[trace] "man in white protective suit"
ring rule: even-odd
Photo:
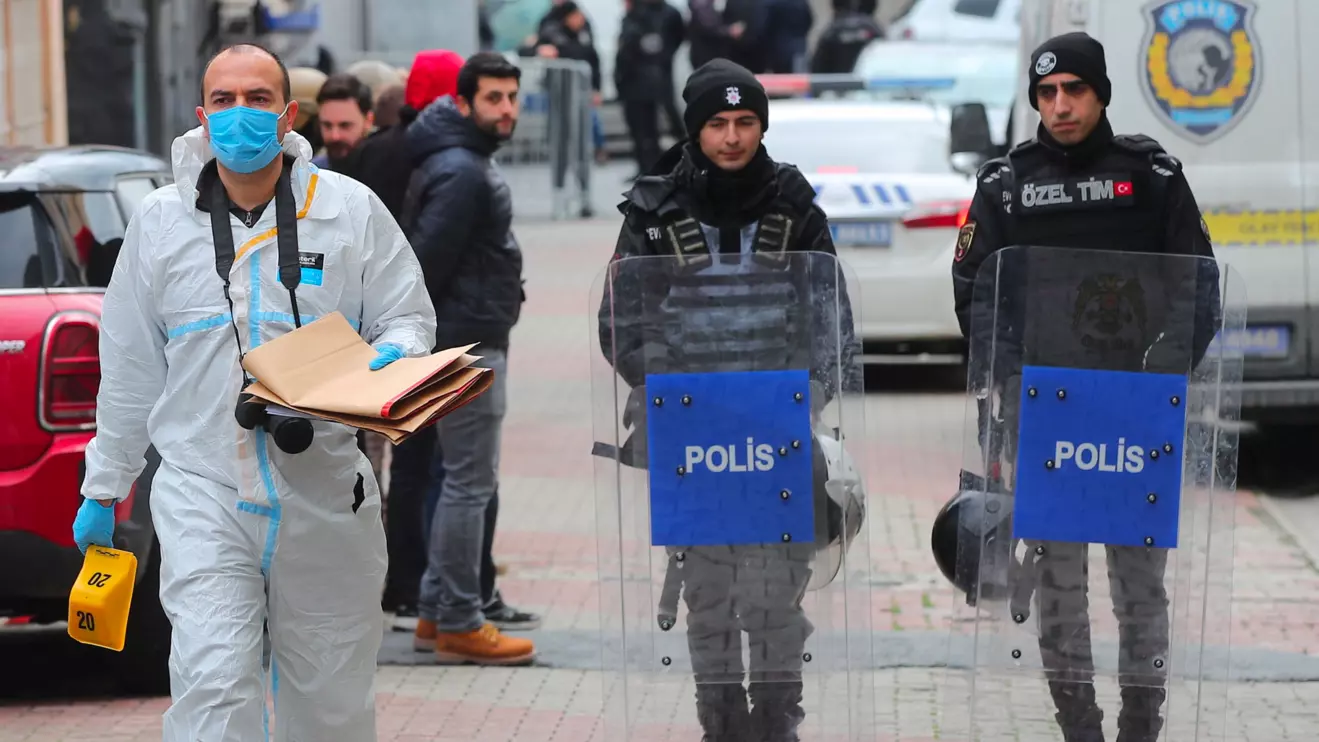
[[[176,139],[171,150],[175,183],[147,196],[132,219],[104,299],[100,343],[102,377],[97,404],[97,434],[86,450],[85,499],[73,526],[78,546],[112,543],[114,502],[127,497],[152,443],[162,456],[149,503],[161,553],[161,601],[173,627],[170,664],[172,704],[163,716],[165,742],[251,742],[272,737],[277,741],[366,742],[376,739],[374,680],[383,622],[380,603],[387,558],[378,485],[349,426],[274,415],[238,399],[249,379],[240,367],[241,354],[333,311],[341,312],[379,352],[371,368],[432,352],[436,319],[414,251],[382,202],[361,183],[314,167],[309,143],[291,129],[297,113],[286,69],[275,55],[257,46],[241,45],[220,52],[205,69],[198,127]],[[269,677],[263,666],[263,629],[268,624],[271,649]],[[266,688],[273,688],[275,723],[267,718]]]

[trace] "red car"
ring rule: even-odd
[[[95,433],[96,397],[99,384],[98,334],[101,302],[128,221],[143,197],[173,180],[167,163],[150,154],[128,149],[88,146],[51,149],[0,149],[0,566],[0,623],[53,624],[66,620],[69,594],[83,560],[72,539],[72,523],[80,504],[85,447]],[[167,689],[167,665],[171,629],[158,601],[159,560],[149,508],[150,482],[159,461],[153,449],[148,452],[148,465],[130,497],[118,506],[115,546],[138,555],[139,573],[124,652],[113,660],[123,664],[122,680],[142,691]]]

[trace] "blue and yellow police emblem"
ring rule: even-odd
[[[1258,94],[1261,80],[1261,62],[1258,39],[1253,27],[1255,4],[1247,0],[1175,0],[1155,3],[1146,7],[1147,32],[1142,61],[1146,93],[1151,103],[1177,132],[1196,143],[1207,143],[1227,133],[1249,110]]]

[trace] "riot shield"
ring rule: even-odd
[[[871,655],[870,561],[865,519],[863,382],[852,318],[857,297],[836,257],[822,253],[765,252],[742,255],[682,255],[614,260],[597,280],[593,292],[593,406],[602,628],[606,677],[606,740],[869,740],[875,701],[866,671]]]
[[[1151,742],[1217,739],[1225,723],[1242,333],[1245,317],[1245,284],[1226,266],[1202,257],[1016,246],[994,254],[979,270],[973,296],[964,464],[959,494],[944,511],[956,533],[956,564],[943,566],[965,598],[955,618],[943,725],[950,739]]]

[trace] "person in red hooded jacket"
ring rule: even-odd
[[[404,99],[397,124],[379,129],[361,141],[336,170],[368,186],[379,196],[397,222],[400,218],[402,206],[411,175],[412,163],[404,134],[407,128],[421,111],[437,99],[454,94],[457,89],[457,77],[465,59],[455,52],[447,50],[427,50],[416,54],[406,85]]]

